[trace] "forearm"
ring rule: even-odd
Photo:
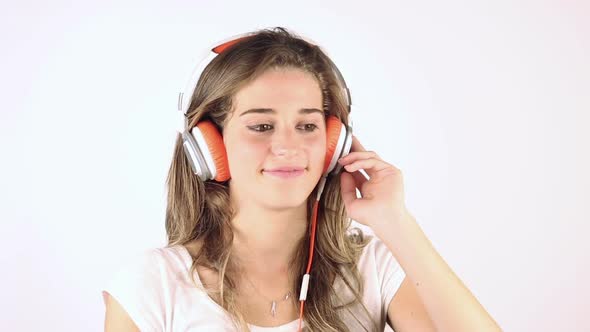
[[[385,243],[402,267],[407,277],[412,281],[425,308],[438,331],[502,331],[498,325],[446,263],[434,248],[413,217],[409,215],[398,222],[399,227],[392,227],[384,221],[381,225],[374,228],[376,235]]]

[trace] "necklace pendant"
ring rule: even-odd
[[[275,317],[276,311],[276,302],[274,301],[272,301],[271,308],[271,314],[274,318]]]

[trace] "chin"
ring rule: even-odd
[[[296,189],[292,188],[282,188],[282,190],[274,190],[270,189],[265,191],[260,200],[264,205],[270,208],[280,209],[287,208],[294,208],[299,207],[303,204],[306,204],[309,194],[304,189],[302,185]]]
[[[299,208],[305,205],[305,199],[304,201],[298,200],[299,201],[292,200],[294,201],[280,200],[277,200],[273,201],[266,201],[262,203],[263,207],[269,210],[276,210],[276,211],[292,209]]]

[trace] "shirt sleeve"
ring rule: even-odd
[[[164,303],[162,281],[162,277],[159,271],[158,261],[155,256],[155,250],[150,250],[135,256],[132,260],[118,269],[107,281],[105,287],[101,290],[108,293],[116,299],[141,331],[164,331],[165,324],[164,313]]]
[[[383,312],[386,314],[390,303],[404,279],[406,275],[400,264],[397,261],[387,246],[379,238],[375,236],[373,240],[374,241],[375,259],[377,266],[377,271],[381,287],[381,295]]]

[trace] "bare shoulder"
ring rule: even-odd
[[[128,314],[125,310],[116,299],[107,292],[103,291],[103,299],[106,307],[105,320],[104,328],[105,332],[113,331],[134,332],[138,332],[140,331]]]
[[[194,257],[200,251],[203,244],[203,243],[202,239],[194,239],[196,240],[191,240],[191,241],[183,245],[191,255],[192,256]]]
[[[219,277],[217,272],[207,267],[199,264],[196,268],[196,271],[202,284],[206,287],[216,289],[218,289],[220,284]],[[183,245],[193,258],[195,257],[201,249],[203,244],[202,238],[197,240],[193,240]],[[219,303],[220,302],[219,298],[214,298],[214,301]]]

